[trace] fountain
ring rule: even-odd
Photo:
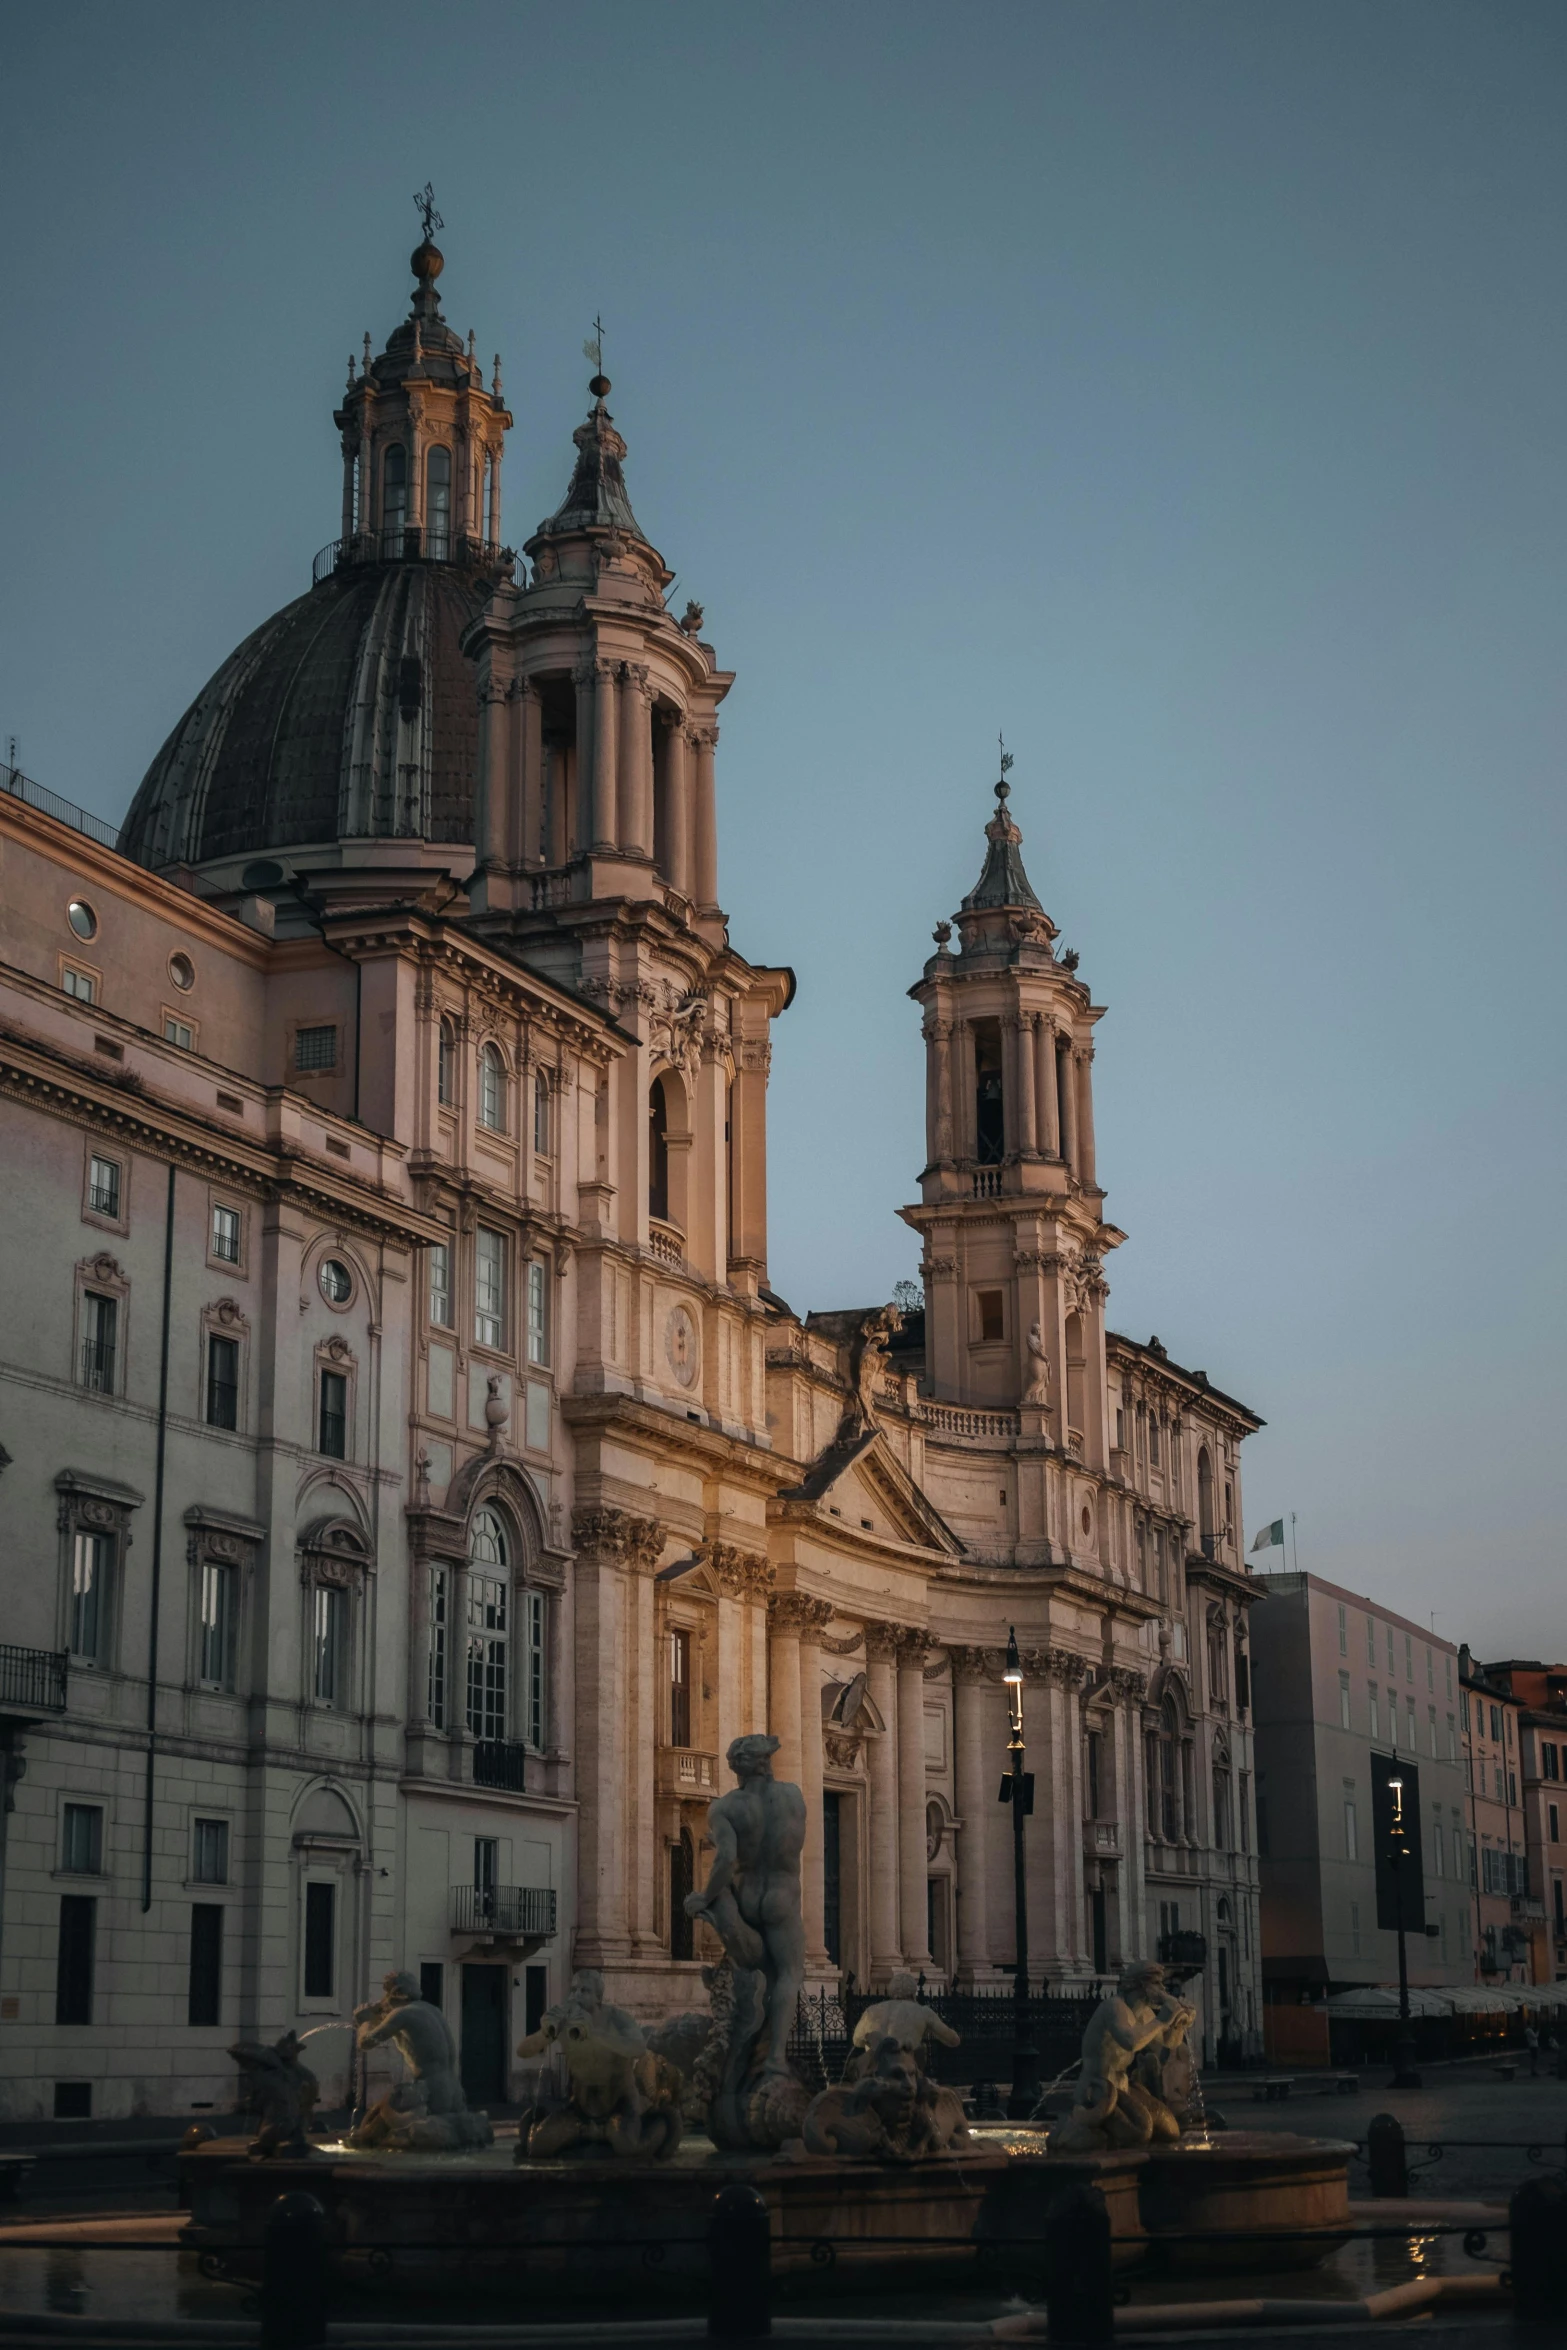
[[[692,2287],[706,2279],[706,2228],[718,2191],[735,2184],[758,2190],[768,2209],[774,2274],[868,2284],[949,2263],[972,2276],[976,2249],[1037,2240],[1060,2197],[1086,2184],[1103,2192],[1118,2264],[1131,2265],[1159,2243],[1173,2259],[1211,2268],[1224,2263],[1185,2239],[1208,2227],[1249,2232],[1245,2265],[1300,2266],[1321,2258],[1347,2222],[1347,2147],[1283,2136],[1186,2130],[1193,2101],[1170,2102],[1193,2012],[1152,1964],[1132,1967],[1091,2019],[1072,2117],[1048,2135],[970,2127],[957,2096],[929,2076],[928,2041],[956,2039],[899,1977],[861,2019],[843,2078],[813,2097],[787,2055],[803,1974],[800,1866],[806,1811],[799,1788],[772,1777],[773,1737],[745,1736],[728,1749],[737,1787],[709,1807],[713,1867],[687,1906],[713,1926],[725,1954],[706,1974],[710,2009],[649,2031],[604,2000],[602,1976],[584,1969],[518,2053],[555,2060],[521,2126],[514,2157],[463,2104],[447,2025],[406,1974],[387,1976],[383,1999],[355,2012],[359,2046],[397,2045],[411,2076],[363,2116],[342,2146],[301,2150],[315,2082],[297,2066],[298,2043],[236,2053],[269,2088],[264,2170],[238,2141],[210,2141],[181,2156],[191,2246],[243,2245],[234,2273],[253,2274],[266,2217],[281,2188],[306,2184],[325,2206],[338,2271],[361,2282],[504,2287],[525,2270],[531,2290],[591,2294],[643,2287],[650,2272]],[[1306,2229],[1305,2246],[1269,2240]]]

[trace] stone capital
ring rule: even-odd
[[[951,1662],[954,1681],[967,1684],[977,1684],[987,1679],[990,1671],[991,1652],[982,1647],[948,1645],[947,1654]]]
[[[774,1592],[768,1602],[769,1631],[786,1636],[795,1636],[803,1640],[816,1641],[833,1613],[832,1603],[796,1591]]]
[[[916,1627],[902,1627],[899,1632],[898,1647],[899,1672],[918,1672],[923,1674],[926,1657],[931,1644],[930,1636],[926,1630]]]
[[[773,1570],[765,1555],[745,1550],[731,1543],[716,1541],[704,1546],[702,1555],[712,1576],[726,1596],[743,1599],[766,1598],[771,1586]]]
[[[904,1627],[873,1621],[865,1623],[864,1632],[865,1653],[869,1662],[895,1662],[899,1657]]]
[[[656,1568],[664,1546],[664,1533],[658,1522],[621,1509],[603,1508],[575,1511],[572,1522],[573,1543],[577,1549],[636,1572],[649,1573]]]

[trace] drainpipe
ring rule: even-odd
[[[362,1026],[362,966],[359,960],[329,939],[321,918],[322,910],[319,901],[310,898],[303,878],[296,874],[290,877],[288,886],[306,917],[328,949],[350,963],[355,973],[355,1029],[352,1102],[352,1117],[355,1124],[360,1122],[361,1036]]]
[[[141,1909],[145,1915],[151,1909],[156,1745],[156,1714],[167,1426],[176,1168],[171,1162],[168,1171],[154,1495],[153,1537],[147,1679],[147,1745]]]

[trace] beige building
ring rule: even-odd
[[[1567,1668],[1529,1659],[1470,1666],[1477,1685],[1472,1698],[1476,1747],[1476,1786],[1480,1783],[1481,1702],[1486,1706],[1484,1732],[1493,1731],[1492,1705],[1501,1711],[1502,1745],[1493,1738],[1485,1762],[1493,1796],[1499,1769],[1507,1802],[1507,1913],[1494,1898],[1482,1924],[1496,1924],[1496,1954],[1517,1970],[1512,1979],[1542,1984],[1567,1981],[1567,1845],[1562,1832],[1567,1813]],[[1482,1929],[1482,1965],[1492,1948]],[[1493,1862],[1490,1873],[1494,1880],[1502,1875]],[[1486,1875],[1482,1849],[1479,1881]]]
[[[796,1316],[767,1281],[766,1111],[771,1032],[796,983],[731,944],[718,881],[717,711],[732,683],[630,506],[621,440],[597,377],[565,500],[515,558],[501,545],[502,395],[441,317],[427,242],[410,314],[342,399],[343,521],[307,592],[247,638],[170,734],[117,837],[13,776],[0,796],[0,1110],[12,1196],[0,1381],[6,1505],[0,1716],[11,1789],[0,1894],[0,2092],[10,2113],[188,2109],[229,2095],[231,2039],[329,2025],[393,1965],[414,1967],[454,2021],[472,2095],[504,2095],[510,2047],[575,1964],[603,1966],[614,1997],[649,2015],[697,2001],[702,1950],[682,1911],[728,1740],[769,1725],[811,1806],[804,1881],[812,1979],[1001,1981],[1014,1947],[1001,1650],[1016,1625],[1038,1802],[1029,1829],[1029,1947],[1036,1974],[1081,1983],[1178,1935],[1198,1977],[1208,2049],[1256,2045],[1260,1946],[1239,1448],[1257,1417],[1165,1351],[1106,1329],[1108,1225],[1093,1139],[1094,1001],[1028,884],[1003,776],[980,876],[913,987],[926,1022],[927,1160],[906,1217],[921,1242],[924,1303]],[[324,2033],[313,2053],[335,2089],[348,2042]]]
[[[1542,1923],[1545,1914],[1536,1885],[1531,1895],[1528,1844],[1520,1782],[1522,1762],[1521,1709],[1502,1679],[1492,1680],[1486,1667],[1475,1663],[1466,1647],[1460,1650],[1460,1723],[1467,1797],[1475,1981],[1524,1983],[1535,1979],[1530,1970],[1530,1936],[1525,1914],[1533,1908]]]

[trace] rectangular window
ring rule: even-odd
[[[1434,1691],[1435,1687],[1434,1668],[1434,1652],[1427,1646],[1426,1653],[1426,1678],[1428,1690]]]
[[[1513,1743],[1513,1715],[1508,1711],[1504,1716],[1504,1722],[1506,1743],[1510,1748]]]
[[[96,1899],[90,1896],[68,1895],[61,1897],[58,1936],[55,2017],[56,2025],[89,2025],[92,2021],[94,1974]]]
[[[1346,1730],[1351,1729],[1351,1699],[1350,1676],[1348,1672],[1341,1672],[1338,1677],[1339,1681],[1339,1711],[1341,1727]]]
[[[301,1028],[296,1032],[295,1049],[295,1066],[298,1071],[322,1071],[335,1069],[337,1030],[335,1025],[319,1025]]]
[[[1417,1751],[1418,1741],[1417,1722],[1414,1701],[1410,1698],[1406,1701],[1407,1709],[1407,1749],[1412,1756]]]
[[[437,1728],[444,1728],[446,1703],[448,1604],[448,1577],[446,1568],[432,1566],[430,1573],[431,1634],[430,1641],[428,1710],[430,1721]]]
[[[68,996],[90,1005],[96,1001],[96,984],[91,975],[67,965],[62,973],[62,989]]]
[[[1116,1432],[1115,1439],[1116,1449],[1125,1451],[1125,1415],[1123,1407],[1117,1406],[1115,1414],[1115,1426]]]
[[[319,1437],[318,1449],[324,1456],[340,1459],[346,1459],[347,1407],[347,1374],[324,1370],[320,1374]]]
[[[1414,1680],[1414,1664],[1412,1635],[1406,1632],[1404,1640],[1405,1654],[1405,1667],[1406,1679]]]
[[[1352,1862],[1358,1860],[1358,1841],[1356,1804],[1352,1798],[1346,1798],[1343,1806],[1345,1846],[1345,1858]]]
[[[1341,1603],[1337,1609],[1337,1621],[1339,1653],[1344,1656],[1348,1654],[1347,1609]]]
[[[669,1635],[670,1718],[670,1743],[678,1747],[689,1747],[691,1742],[691,1633],[685,1628],[673,1628]]]
[[[88,1205],[92,1213],[118,1220],[120,1214],[121,1172],[119,1164],[112,1160],[94,1155],[90,1160]]]
[[[188,1994],[188,2025],[214,2027],[220,2023],[221,1995],[223,1907],[217,1904],[200,1903],[192,1905]]]
[[[238,1409],[239,1347],[237,1339],[209,1333],[208,1346],[206,1420],[209,1425],[228,1430],[237,1430]]]
[[[313,1692],[315,1703],[335,1708],[343,1703],[345,1692],[348,1594],[342,1588],[318,1583],[313,1589]]]
[[[1368,1687],[1368,1700],[1369,1734],[1373,1740],[1380,1740],[1379,1699],[1378,1687],[1371,1683]]]
[[[1446,1716],[1447,1758],[1450,1764],[1456,1764],[1458,1760],[1458,1747],[1455,1717],[1450,1713]]]
[[[210,1255],[217,1261],[235,1264],[240,1263],[241,1247],[241,1212],[233,1207],[215,1204],[212,1209]]]
[[[1368,1615],[1366,1621],[1367,1645],[1367,1663],[1374,1668],[1377,1663],[1376,1628],[1374,1619]]]
[[[533,1147],[535,1153],[548,1156],[550,1149],[550,1099],[547,1081],[541,1072],[535,1079],[534,1092]]]
[[[193,1046],[193,1032],[191,1026],[172,1015],[164,1015],[164,1039],[182,1050],[191,1050]]]
[[[521,1597],[525,1677],[524,1695],[525,1719],[523,1727],[526,1741],[538,1750],[544,1748],[546,1728],[545,1681],[545,1599],[542,1593],[524,1590]]]
[[[102,1808],[95,1806],[69,1803],[64,1806],[62,1829],[61,1866],[63,1872],[96,1875],[102,1872]]]
[[[1157,1416],[1150,1411],[1148,1426],[1150,1466],[1160,1466],[1161,1455],[1160,1450],[1160,1426]]]
[[[1396,1646],[1394,1629],[1390,1623],[1386,1628],[1387,1673],[1391,1676],[1396,1676],[1397,1667],[1396,1660]]]
[[[1516,1774],[1510,1769],[1507,1774],[1508,1793],[1507,1798],[1508,1804],[1514,1808],[1518,1804]]]
[[[1249,1853],[1251,1848],[1251,1784],[1249,1774],[1241,1773],[1239,1777],[1239,1821],[1241,1850],[1243,1854]]]
[[[92,1391],[108,1394],[115,1394],[118,1326],[118,1301],[113,1297],[89,1291],[83,1294],[81,1384]]]
[[[331,2000],[335,1994],[335,1886],[324,1882],[309,1882],[305,1887],[303,1970],[303,1992],[307,1999]]]
[[[431,1325],[449,1329],[452,1325],[452,1307],[450,1277],[450,1253],[447,1244],[434,1244],[427,1250],[428,1280],[428,1312]]]
[[[502,1742],[508,1738],[509,1584],[503,1575],[484,1575],[472,1570],[468,1574],[466,1671],[468,1727],[477,1738],[489,1742]]]
[[[74,1538],[70,1633],[71,1656],[82,1661],[98,1662],[107,1630],[106,1584],[112,1561],[112,1538],[105,1534],[78,1532]]]
[[[1433,1874],[1440,1879],[1445,1874],[1444,1855],[1444,1831],[1439,1817],[1433,1821],[1432,1834],[1432,1856]]]
[[[1499,1802],[1505,1802],[1503,1772],[1501,1764],[1493,1765],[1494,1789],[1495,1800]]]
[[[1437,1714],[1436,1708],[1432,1705],[1428,1710],[1428,1731],[1430,1752],[1433,1760],[1439,1758]]]
[[[1460,1712],[1462,1727],[1467,1735],[1471,1727],[1469,1701],[1468,1691],[1462,1691],[1460,1695]]]
[[[1358,1903],[1351,1903],[1350,1908],[1351,1954],[1359,1957],[1361,1948],[1360,1933],[1360,1911]]]
[[[1490,1735],[1494,1743],[1500,1743],[1502,1737],[1500,1708],[1493,1703],[1490,1707]]]
[[[980,1343],[997,1343],[1004,1339],[1004,1307],[1002,1290],[987,1290],[975,1292],[975,1302],[978,1320],[978,1339]]]
[[[234,1673],[238,1570],[233,1566],[208,1559],[202,1562],[201,1573],[198,1677],[205,1686],[223,1690],[234,1688]]]
[[[481,1226],[476,1233],[474,1291],[474,1343],[496,1350],[503,1349],[505,1332],[506,1241],[502,1234]]]
[[[548,1268],[542,1259],[530,1258],[527,1265],[527,1357],[530,1363],[543,1365],[549,1362],[548,1298]]]
[[[1389,1689],[1388,1694],[1388,1731],[1389,1745],[1396,1754],[1398,1746],[1398,1707],[1396,1690]]]
[[[1541,1743],[1542,1775],[1546,1780],[1557,1781],[1560,1775],[1559,1756],[1559,1747],[1553,1743]]]
[[[474,1841],[474,1857],[473,1880],[474,1890],[482,1903],[490,1905],[493,1913],[493,1898],[498,1882],[498,1838],[477,1836]]]
[[[227,1820],[197,1817],[193,1824],[193,1877],[196,1882],[210,1884],[227,1884],[229,1868],[229,1824]]]

